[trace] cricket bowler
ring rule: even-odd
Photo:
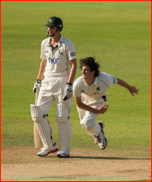
[[[76,103],[81,125],[87,131],[88,135],[93,136],[94,138],[94,142],[98,145],[100,150],[104,150],[106,148],[107,144],[107,140],[105,136],[104,135],[104,124],[101,120],[98,124],[96,121],[99,115],[99,114],[103,114],[107,111],[108,107],[109,106],[105,104],[108,99],[106,92],[106,90],[110,87],[115,84],[117,84],[124,87],[134,96],[134,92],[137,95],[139,90],[135,87],[128,84],[124,81],[109,74],[105,73],[99,71],[100,65],[101,64],[97,63],[93,57],[89,57],[81,59],[80,60],[80,68],[82,72],[82,76],[76,79],[73,85],[73,89],[75,101]]]

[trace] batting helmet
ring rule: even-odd
[[[63,28],[63,23],[61,19],[59,17],[53,16],[52,18],[51,16],[48,20],[46,25],[44,26],[53,26],[58,27],[59,31],[61,32]]]

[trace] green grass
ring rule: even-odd
[[[151,141],[151,52],[151,6],[150,2],[139,1],[135,2],[124,1],[120,2],[104,1],[73,2],[37,1],[38,2],[30,1],[16,1],[12,2],[2,1],[1,4],[1,95],[1,146],[33,146],[33,122],[30,115],[30,104],[34,104],[33,84],[35,81],[38,73],[40,61],[40,46],[41,42],[45,37],[45,24],[48,18],[55,15],[62,18],[64,25],[62,34],[74,43],[78,60],[83,57],[91,56],[95,56],[97,61],[101,63],[101,71],[106,72],[124,80],[130,84],[135,86],[140,90],[138,95],[133,98],[126,89],[116,85],[107,90],[109,109],[104,115],[100,115],[98,119],[105,121],[105,131],[108,142],[107,150],[124,150],[141,151],[145,157],[147,151],[150,157]],[[71,148],[83,148],[87,149],[98,150],[98,147],[94,145],[93,140],[80,125],[78,116],[75,104],[73,99],[73,105],[70,117],[72,126],[72,133]],[[57,124],[55,120],[55,102],[49,113],[49,117],[54,133],[54,138],[58,143],[58,137]],[[76,78],[82,74],[78,67]]]

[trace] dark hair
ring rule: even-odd
[[[86,65],[89,66],[89,67],[92,73],[92,71],[94,71],[95,71],[94,77],[95,76],[96,77],[100,74],[99,67],[100,69],[100,64],[96,62],[95,63],[95,58],[91,57],[88,57],[80,59],[80,69],[82,69],[82,67]]]

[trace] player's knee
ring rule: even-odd
[[[85,118],[83,122],[82,121],[82,126],[87,130],[89,131],[92,130],[93,126],[94,126],[94,122],[92,120],[88,119],[86,120]]]
[[[32,105],[31,103],[30,108],[31,106],[31,112],[32,120],[35,122],[39,122],[43,121],[44,118],[42,108],[41,110],[40,106]]]
[[[69,114],[67,109],[65,105],[60,103],[56,105],[56,121],[59,122],[65,122],[69,120]]]
[[[87,124],[86,122],[85,127],[85,129],[89,131],[91,131],[93,127],[93,124],[89,124],[91,123]]]

